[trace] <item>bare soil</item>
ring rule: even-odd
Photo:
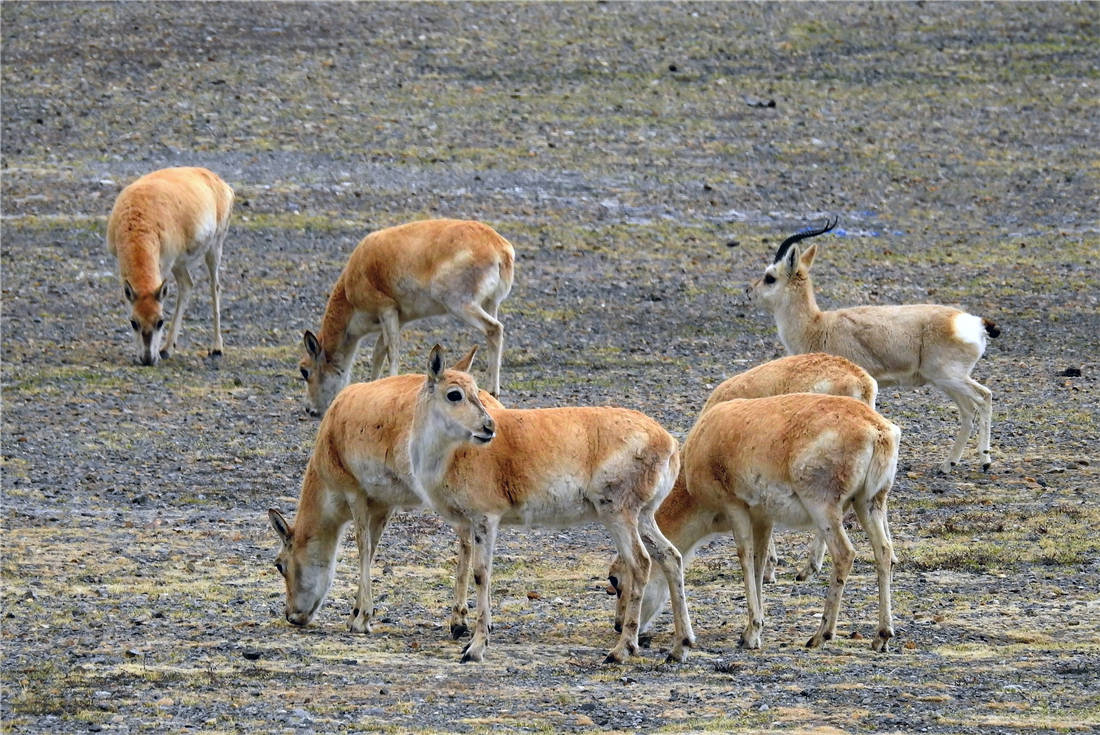
[[[480,4],[2,3],[2,507],[0,727],[9,732],[487,732],[491,731],[1048,733],[1100,728],[1100,497],[1098,459],[1100,26],[1094,3],[899,4]],[[860,556],[845,595],[840,638],[819,651],[803,649],[823,604],[825,577],[794,581],[805,538],[783,534],[781,579],[767,590],[764,649],[737,650],[745,603],[731,540],[714,540],[688,570],[688,594],[700,645],[681,666],[662,663],[672,626],[666,612],[650,650],[625,667],[599,664],[614,639],[612,600],[602,590],[611,545],[601,528],[503,531],[494,571],[495,629],[486,663],[462,665],[445,628],[453,560],[451,531],[428,510],[396,516],[375,566],[380,624],[366,637],[345,631],[354,592],[354,545],[343,548],[332,594],[313,625],[300,631],[285,624],[267,507],[292,512],[315,430],[296,371],[302,329],[318,327],[328,289],[355,243],[370,229],[434,215],[483,219],[518,248],[517,284],[502,313],[506,329],[502,400],[515,407],[613,403],[643,410],[682,437],[711,389],[727,376],[782,352],[771,319],[747,303],[744,290],[784,236],[831,213],[842,221],[813,266],[822,306],[931,301],[960,305],[1001,325],[974,375],[994,391],[994,468],[981,474],[972,455],[953,477],[936,472],[957,423],[948,399],[930,390],[882,390],[879,410],[903,428],[902,462],[890,509],[897,550],[894,651],[872,654],[876,586],[864,535],[852,532]],[[211,319],[205,272],[199,273],[179,352],[157,368],[135,367],[121,288],[104,244],[104,219],[121,187],[140,174],[169,165],[208,165],[234,186],[239,198],[223,263],[225,356],[209,359]],[[455,353],[481,338],[449,318],[413,324],[402,368],[415,372],[437,340]]]

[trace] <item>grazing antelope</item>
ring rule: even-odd
[[[712,392],[701,411],[701,415],[717,404],[734,399],[767,397],[791,393],[812,393],[851,397],[874,408],[877,391],[876,382],[866,371],[843,357],[821,353],[809,353],[784,357],[764,363],[725,380]],[[682,467],[671,493],[655,514],[658,525],[663,531],[674,524],[681,507],[685,479]],[[810,547],[807,564],[796,574],[796,579],[803,581],[821,569],[825,551],[825,539],[823,534],[817,533]],[[764,575],[766,580],[774,583],[777,560],[774,542],[768,544]],[[619,561],[615,560],[609,572],[610,594],[618,593]],[[616,626],[621,625],[623,607],[621,597],[616,617]]]
[[[887,496],[896,472],[900,430],[860,401],[830,395],[790,394],[767,398],[737,399],[717,404],[703,414],[688,435],[682,451],[682,481],[675,486],[658,513],[662,529],[688,562],[698,544],[715,533],[733,532],[745,582],[748,619],[739,643],[742,648],[760,648],[763,619],[763,562],[774,525],[815,529],[824,536],[833,564],[832,577],[820,626],[806,645],[814,648],[835,636],[840,600],[855,554],[842,522],[846,507],[852,507],[872,543],[878,579],[879,621],[872,648],[882,652],[893,635],[890,592],[893,551],[886,520]],[[647,587],[642,610],[642,626],[647,626],[667,597],[660,580],[652,579]]]
[[[403,375],[349,386],[339,393],[321,423],[302,486],[296,517],[292,525],[275,508],[268,511],[269,518],[283,545],[275,563],[286,584],[285,618],[294,625],[307,625],[324,600],[332,584],[337,549],[349,522],[353,522],[359,554],[359,578],[356,602],[347,626],[353,632],[370,632],[373,609],[370,570],[382,532],[395,509],[418,507],[424,503],[412,488],[407,445],[415,401],[424,382],[423,375]],[[457,638],[466,632],[467,599],[470,546],[464,534],[459,534],[454,606],[450,623],[451,635]],[[485,392],[480,400],[496,409],[502,406]]]
[[[233,190],[218,176],[205,168],[164,168],[143,176],[124,188],[116,200],[107,224],[107,245],[110,253],[117,257],[125,297],[132,307],[130,322],[136,336],[139,362],[143,365],[155,365],[160,358],[167,358],[176,345],[183,317],[194,284],[187,268],[203,258],[210,276],[214,337],[211,355],[222,355],[223,345],[220,326],[220,286],[218,269],[234,198]],[[173,274],[179,289],[176,307],[167,338],[163,339],[163,302],[169,292],[166,277],[169,272]]]
[[[411,469],[418,490],[443,516],[460,528],[470,528],[478,612],[474,636],[463,651],[462,661],[482,661],[491,627],[490,590],[493,549],[499,524],[570,526],[593,520],[601,521],[610,533],[624,562],[623,585],[627,611],[619,640],[606,657],[606,662],[622,662],[638,652],[638,630],[642,593],[654,558],[671,588],[676,633],[669,658],[681,662],[694,641],[685,600],[681,556],[658,529],[653,514],[671,487],[680,466],[675,440],[652,419],[635,411],[610,407],[582,407],[524,410],[486,409],[468,370],[473,351],[449,370],[444,370],[438,344],[430,353],[428,378],[418,396],[409,445]]]
[[[835,220],[820,229],[799,233],[784,240],[763,276],[750,284],[750,293],[767,307],[776,320],[779,336],[788,353],[827,352],[843,356],[862,366],[883,386],[918,386],[931,383],[942,391],[957,405],[961,419],[958,434],[942,469],[946,473],[959,462],[976,419],[979,433],[978,446],[983,470],[989,469],[992,392],[969,376],[985,349],[987,337],[997,337],[1001,332],[992,321],[946,306],[925,304],[915,305],[866,306],[824,311],[817,307],[809,270],[816,254],[816,243],[803,250],[797,242],[829,231],[837,225]]]
[[[388,355],[391,376],[397,374],[401,325],[417,319],[449,313],[486,334],[489,347],[489,379],[493,396],[499,395],[503,328],[497,317],[499,306],[512,288],[515,255],[512,245],[489,226],[475,221],[440,219],[413,222],[373,232],[358,244],[332,289],[323,319],[319,337],[306,330],[303,340],[307,353],[300,363],[310,405],[315,413],[322,414],[338,391],[350,381],[350,370],[361,338],[380,331],[372,356],[371,379],[377,379]]]

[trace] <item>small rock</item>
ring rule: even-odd
[[[850,635],[850,639],[855,640],[863,640],[864,636],[857,631],[853,631]]]
[[[739,247],[741,243],[737,240],[731,240],[727,241],[726,246],[730,248]]]
[[[532,590],[527,592],[527,599],[532,600],[537,600],[541,599],[541,594],[536,591]]]
[[[247,648],[242,651],[242,656],[246,659],[252,661],[260,659],[263,653],[260,650],[252,648]]]
[[[1081,377],[1082,373],[1081,369],[1076,367],[1069,367],[1061,371],[1056,374],[1057,376],[1066,377]]]

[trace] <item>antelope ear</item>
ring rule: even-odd
[[[817,243],[813,243],[802,253],[799,259],[800,263],[809,269],[815,257],[817,249]]]
[[[475,354],[478,348],[475,344],[466,355],[453,365],[451,369],[465,372],[469,372],[470,367]]]
[[[315,360],[319,359],[323,353],[320,343],[316,336],[311,331],[305,330],[303,337],[303,343],[309,355]]]
[[[129,303],[133,303],[136,299],[136,294],[132,287],[128,282],[129,281],[124,281],[124,293],[125,297]]]
[[[280,512],[271,507],[268,511],[268,516],[272,526],[280,537],[284,544],[289,543],[291,535],[290,527],[286,520]]]
[[[793,274],[797,269],[800,257],[800,248],[793,244],[788,250],[786,257],[786,265],[788,273],[793,275]]]
[[[154,298],[159,302],[168,296],[169,291],[167,279],[164,279],[154,294]]]
[[[428,376],[429,383],[435,384],[443,374],[442,347],[437,344],[432,349],[429,358],[429,368]]]

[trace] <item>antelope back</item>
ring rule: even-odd
[[[760,398],[792,393],[812,393],[845,396],[857,399],[874,408],[877,392],[877,384],[867,371],[844,357],[822,353],[809,353],[783,357],[757,366],[726,380],[713,391],[704,406],[703,412],[718,403],[737,398]]]

